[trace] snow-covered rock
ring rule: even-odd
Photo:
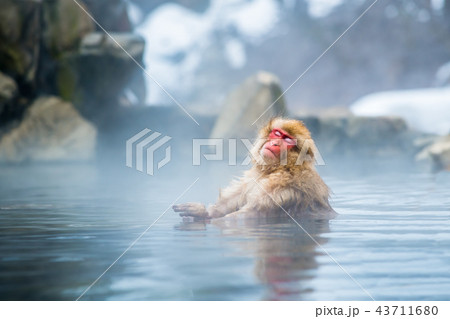
[[[45,162],[68,161],[85,161],[92,160],[95,155],[97,136],[97,129],[89,122],[81,117],[79,113],[72,104],[54,96],[45,96],[37,99],[33,103],[25,112],[23,119],[18,126],[11,129],[0,138],[0,163]]]
[[[428,146],[423,150],[416,156],[416,161],[423,165],[427,165],[430,169],[435,171],[444,170],[450,170],[450,135],[446,136],[437,138],[432,144]]]
[[[424,132],[444,135],[450,133],[450,86],[443,88],[437,88],[397,91],[382,92],[368,95],[356,101],[350,108],[353,113],[358,116],[398,116],[404,118],[411,128]]]

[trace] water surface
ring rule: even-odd
[[[154,226],[83,296],[83,300],[370,300],[370,295],[377,300],[450,300],[450,174],[405,174],[382,176],[342,177],[325,170],[322,175],[334,192],[332,204],[341,215],[333,221],[299,221],[302,229],[288,218],[268,221],[252,221],[237,224],[184,222],[168,208],[179,195],[200,176],[199,180],[179,201],[214,201],[219,185],[226,185],[230,179],[226,170],[219,175],[206,171],[159,176],[151,176],[124,169],[120,178],[96,165],[57,165],[53,166],[13,166],[0,168],[0,300],[74,300],[116,260],[138,236],[166,211]]]

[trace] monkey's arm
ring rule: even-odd
[[[189,216],[201,218],[210,218],[207,210],[204,204],[198,203],[185,203],[183,204],[173,205],[172,207],[175,212],[180,212],[180,216],[184,217]]]
[[[245,188],[245,183],[241,181],[239,182],[235,182],[231,185],[222,191],[218,201],[214,204],[207,207],[200,203],[189,203],[174,205],[173,208],[175,212],[181,212],[179,216],[188,216],[200,218],[219,218],[227,215],[234,212],[239,211],[240,199],[242,198]]]

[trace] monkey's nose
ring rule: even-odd
[[[270,145],[273,146],[280,146],[280,144],[278,140],[272,140]]]

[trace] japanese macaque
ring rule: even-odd
[[[315,146],[308,130],[301,121],[281,118],[274,118],[260,130],[257,140],[250,152],[253,163],[252,168],[245,172],[243,177],[232,182],[230,186],[222,190],[216,203],[207,207],[200,203],[186,203],[172,206],[175,212],[181,212],[179,216],[191,216],[195,218],[212,219],[226,217],[274,217],[287,214],[291,216],[302,217],[332,218],[336,214],[329,204],[329,190],[327,186],[318,174],[314,166],[314,154]]]

